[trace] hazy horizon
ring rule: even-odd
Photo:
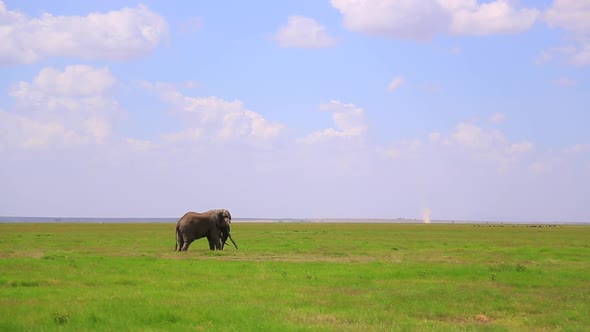
[[[412,218],[422,220],[516,220],[590,222],[590,132],[586,129],[590,121],[590,0],[433,0],[415,1],[399,0],[203,1],[176,3],[157,1],[52,2],[0,0],[0,193],[0,215],[96,216],[107,217],[179,215],[184,211],[227,208],[236,216],[307,218]]]
[[[429,220],[413,218],[312,218],[267,218],[245,217],[238,217],[231,220],[236,223],[247,222],[260,222],[311,223],[410,223],[414,224],[418,223],[425,224],[449,223],[466,224],[530,224],[547,225],[551,224],[564,225],[572,224],[581,225],[590,225],[590,222],[579,222],[563,220],[551,221],[519,220],[456,220],[452,219],[444,220]],[[53,222],[62,223],[115,223],[120,222],[124,223],[161,222],[174,223],[180,218],[176,217],[111,217],[107,218],[95,217],[42,217],[20,216],[0,216],[0,223],[49,223]]]

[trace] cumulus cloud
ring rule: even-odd
[[[459,122],[452,130],[446,133],[436,132],[431,133],[424,139],[401,140],[377,148],[377,152],[381,158],[400,161],[409,160],[430,164],[429,156],[436,155],[440,158],[454,158],[457,162],[476,162],[489,165],[494,172],[503,173],[523,160],[531,157],[531,153],[535,150],[534,144],[528,141],[512,142],[500,130],[468,122]]]
[[[586,0],[555,0],[552,4],[543,14],[544,21],[551,27],[563,29],[577,42],[577,45],[557,48],[549,52],[547,51],[543,52],[543,57],[551,59],[557,55],[561,55],[566,57],[568,63],[577,66],[585,66],[590,65],[590,1]]]
[[[508,34],[523,32],[532,26],[540,14],[538,10],[525,8],[515,8],[509,0],[498,0],[481,4],[474,0],[427,0],[423,1],[401,0],[331,0],[332,5],[343,14],[344,25],[348,30],[379,36],[404,39],[427,40],[439,34],[474,35]]]
[[[590,144],[585,144],[579,143],[574,145],[573,145],[564,149],[564,153],[565,152],[569,154],[579,154],[583,153],[590,152]]]
[[[168,36],[168,26],[164,18],[143,5],[102,13],[91,13],[86,16],[56,16],[49,13],[43,13],[40,17],[30,18],[21,12],[8,10],[4,2],[0,1],[0,64],[24,64],[36,62],[47,57],[78,57],[92,59],[124,60],[146,54],[159,45]]]
[[[345,27],[351,31],[362,32],[372,35],[405,39],[427,40],[439,33],[447,30],[452,19],[450,13],[441,6],[437,1],[431,0],[420,1],[406,0],[374,0],[370,1],[356,0],[332,0],[331,4],[342,14]]]
[[[22,116],[13,113],[0,110],[0,146],[9,147],[14,147],[24,149],[48,149],[54,147],[60,148],[78,145],[83,141],[81,136],[74,130],[66,128],[63,124],[53,121],[49,122],[45,121],[40,121],[30,117]]]
[[[31,82],[20,81],[10,89],[10,95],[14,98],[16,112],[10,112],[0,111],[4,120],[2,125],[6,141],[11,141],[16,146],[27,148],[59,148],[65,146],[77,145],[90,143],[103,144],[111,134],[113,121],[122,114],[122,110],[112,94],[112,89],[116,84],[116,80],[111,74],[108,68],[97,68],[80,65],[73,65],[61,70],[51,67],[42,69]]]
[[[295,140],[273,149],[259,149],[249,144],[254,137],[275,137],[273,123],[244,106],[244,102],[213,97],[194,97],[178,92],[172,84],[141,82],[141,86],[155,92],[175,115],[186,116],[182,130],[162,134],[159,141],[118,137],[111,131],[101,144],[95,139],[105,132],[101,121],[92,121],[100,113],[81,107],[48,109],[49,93],[64,95],[76,101],[98,95],[112,99],[111,90],[117,83],[104,68],[90,68],[85,70],[61,69],[43,71],[56,82],[65,81],[64,77],[104,76],[104,83],[88,91],[81,91],[74,86],[51,90],[42,79],[20,82],[29,89],[20,95],[17,110],[0,112],[0,157],[3,169],[0,179],[11,191],[2,197],[3,214],[35,213],[40,215],[141,216],[173,216],[196,206],[229,206],[237,216],[260,217],[379,217],[383,218],[418,217],[426,206],[436,212],[436,219],[469,220],[495,219],[558,220],[576,221],[587,217],[578,211],[588,194],[588,143],[580,144],[550,153],[528,141],[512,141],[488,122],[461,122],[450,128],[442,128],[425,136],[395,140],[383,145],[370,142],[365,111],[357,105],[334,100],[321,105],[320,110],[332,116],[333,127],[307,135],[300,143],[325,143],[321,144],[296,144]],[[210,187],[209,195],[196,197],[194,187]],[[68,113],[93,115],[77,118],[79,122],[68,122]],[[537,213],[539,204],[555,201],[556,197],[562,200]],[[22,172],[23,160],[31,160],[30,169]],[[112,124],[113,117],[98,118]],[[30,202],[35,202],[35,210],[30,210]],[[97,196],[102,200],[100,205],[95,204]]]
[[[562,28],[569,31],[580,35],[584,35],[590,33],[590,1],[584,0],[555,0],[549,8],[544,12],[543,17],[549,26]]]
[[[498,112],[496,112],[489,117],[489,121],[493,123],[500,123],[504,121],[506,117],[504,113]]]
[[[274,38],[280,47],[287,48],[324,48],[333,46],[336,44],[336,40],[327,33],[325,27],[312,18],[301,16],[289,16],[287,25],[280,27]]]
[[[585,66],[590,65],[590,41],[587,42],[583,44],[573,52],[569,61],[570,63],[576,66]]]
[[[19,87],[13,90],[13,95],[17,95],[21,96],[27,91],[22,91],[32,88],[49,95],[58,96],[83,97],[83,96],[102,95],[110,92],[115,85],[116,80],[111,74],[109,69],[105,67],[101,68],[95,68],[83,65],[72,65],[66,67],[63,71],[53,68],[45,68],[40,71],[31,84],[25,83],[21,83]]]
[[[566,46],[556,47],[543,51],[535,60],[535,64],[539,65],[547,63],[554,60],[562,60],[566,63],[571,65],[580,67],[590,65],[590,33],[586,39],[580,37],[577,44],[571,44]]]
[[[461,146],[469,148],[486,148],[503,145],[507,143],[507,140],[501,130],[490,128],[485,128],[476,124],[467,122],[460,122],[455,126],[455,130],[452,134],[452,139]]]
[[[510,153],[526,153],[532,151],[534,148],[534,144],[530,142],[521,142],[519,143],[514,143],[510,145],[509,149],[508,149]]]
[[[463,49],[461,47],[457,46],[453,47],[449,49],[449,53],[455,55],[459,55],[463,53]]]
[[[453,134],[453,138],[457,141],[466,146],[475,147],[479,146],[482,142],[484,134],[482,128],[476,125],[468,123],[459,123],[456,127],[455,133]]]
[[[245,109],[239,111],[225,114],[223,120],[223,124],[218,136],[223,139],[230,139],[236,137],[250,137],[258,139],[267,140],[278,137],[283,129],[283,125],[276,123],[271,123],[258,113]]]
[[[333,100],[320,106],[320,110],[332,112],[332,118],[334,122],[334,128],[328,128],[322,131],[314,132],[301,139],[301,142],[311,144],[332,139],[355,138],[359,138],[363,137],[367,129],[364,117],[364,110],[350,103],[345,103]]]
[[[541,175],[546,173],[552,170],[553,166],[549,163],[541,161],[537,161],[532,163],[531,163],[528,168],[531,173],[535,175]]]
[[[144,140],[131,138],[124,138],[124,140],[123,140],[126,144],[126,146],[135,151],[148,151],[153,149],[156,148],[156,144],[148,140]]]
[[[229,101],[215,96],[203,97],[195,97],[184,95],[169,84],[144,82],[137,82],[142,87],[154,92],[165,102],[173,106],[176,114],[183,118],[186,128],[182,131],[174,133],[168,133],[163,135],[164,140],[172,142],[206,140],[219,142],[224,141],[248,140],[255,144],[265,144],[279,137],[286,130],[283,124],[269,121],[260,114],[248,109],[241,100],[233,100]]]
[[[428,138],[429,136],[429,141],[433,142],[437,142],[441,140],[441,133],[437,132],[431,132],[433,133],[429,133]]]
[[[405,82],[405,81],[404,77],[400,76],[397,76],[391,81],[387,87],[387,91],[390,92],[392,92],[402,86]]]
[[[458,35],[483,35],[504,34],[519,33],[528,30],[535,22],[540,14],[539,10],[526,8],[516,9],[510,1],[506,0],[498,0],[490,2],[478,4],[476,0],[440,0],[441,4],[451,11],[453,17],[450,29],[450,33]]]
[[[376,151],[382,158],[389,159],[407,158],[410,157],[420,150],[423,146],[423,144],[420,140],[417,139],[413,140],[404,140],[392,143],[385,147],[377,147]],[[437,133],[433,136],[429,137],[435,141],[441,136]]]

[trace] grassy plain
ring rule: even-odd
[[[0,224],[0,331],[186,331],[190,330],[247,331],[532,331],[545,330],[583,331],[590,328],[590,226],[527,227],[523,225],[494,227],[484,225],[277,223],[234,223],[232,233],[240,249],[228,248],[222,252],[210,252],[205,239],[194,242],[188,252],[174,253],[174,224],[11,224]]]

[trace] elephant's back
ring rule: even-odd
[[[179,219],[178,223],[181,223],[195,221],[209,218],[209,214],[207,213],[202,213],[191,211],[190,211],[186,213]]]

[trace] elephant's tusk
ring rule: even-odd
[[[238,249],[237,245],[236,244],[231,236],[231,234],[228,234],[229,238],[233,244],[236,249]]]

